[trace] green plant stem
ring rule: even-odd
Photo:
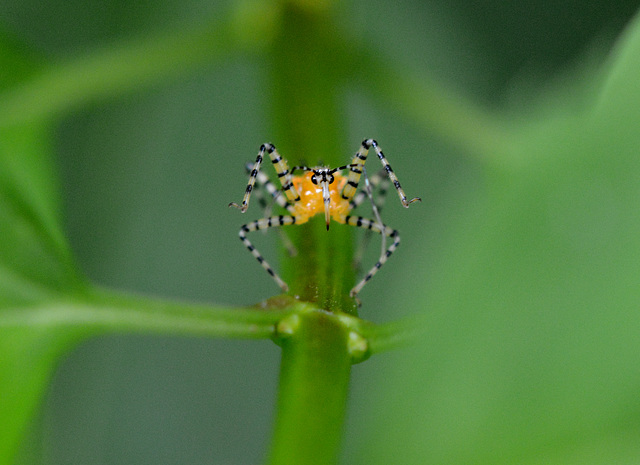
[[[276,323],[294,311],[294,306],[273,307],[267,300],[263,308],[236,308],[162,301],[149,298],[127,295],[103,290],[93,291],[87,296],[64,298],[13,308],[5,308],[0,315],[0,329],[49,330],[55,329],[72,330],[76,329],[84,338],[95,334],[118,333],[150,333],[191,336],[197,335],[215,337],[254,339],[262,339],[274,337]]]
[[[288,337],[284,335],[279,341],[283,351],[276,423],[269,461],[270,465],[328,464],[335,463],[340,444],[349,381],[351,360],[347,345],[348,331],[339,321],[323,311],[314,311],[297,315],[281,323],[279,329],[293,332]]]
[[[275,427],[269,458],[270,465],[330,464],[335,462],[342,434],[350,372],[349,331],[337,315],[343,312],[355,314],[357,309],[348,293],[355,279],[352,263],[352,234],[349,228],[334,222],[328,232],[323,217],[287,230],[298,252],[296,257],[284,257],[283,274],[290,286],[290,293],[323,309],[299,313],[282,321],[278,327],[281,337],[277,341],[283,348]],[[339,166],[345,163],[344,97],[340,91],[338,71],[334,68],[335,46],[335,29],[330,2],[291,1],[283,2],[280,24],[285,25],[276,32],[272,45],[269,79],[273,98],[273,140],[282,155],[295,164]]]
[[[280,24],[287,25],[275,33],[272,45],[269,77],[272,95],[273,141],[282,155],[293,164],[304,164],[315,166],[320,163],[335,167],[348,162],[345,140],[344,96],[340,91],[338,71],[334,69],[335,43],[333,12],[329,6],[318,4],[314,7],[302,2],[291,1],[282,5]],[[283,276],[289,284],[291,294],[299,296],[301,300],[315,303],[323,309],[355,314],[356,310],[353,299],[348,296],[355,279],[352,263],[352,228],[332,222],[328,232],[323,218],[318,217],[307,223],[286,230],[298,252],[296,257],[283,256]]]
[[[62,115],[91,102],[140,88],[191,72],[195,68],[245,49],[256,50],[268,41],[273,15],[268,12],[272,2],[254,2],[249,9],[242,3],[213,19],[197,25],[191,24],[172,31],[163,31],[150,36],[111,45],[86,56],[45,67],[21,84],[5,90],[0,95],[0,127],[14,126]]]

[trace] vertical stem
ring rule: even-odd
[[[279,329],[293,334],[280,340],[283,352],[276,423],[269,463],[273,465],[326,464],[335,463],[341,440],[351,361],[347,345],[347,330],[334,319],[320,310],[308,313],[296,314],[281,323]]]
[[[335,167],[347,163],[350,157],[344,146],[343,97],[337,84],[340,71],[336,65],[335,29],[330,1],[282,0],[279,27],[272,43],[269,75],[273,102],[273,140],[282,155],[295,164],[315,165],[320,162]],[[279,343],[282,347],[282,359],[275,428],[269,459],[270,465],[330,464],[336,461],[342,434],[351,364],[347,330],[329,313],[315,309],[294,314],[278,324]],[[328,311],[355,313],[355,305],[348,293],[355,280],[352,264],[352,234],[348,226],[333,223],[328,232],[322,219],[286,229],[298,251],[297,257],[285,257],[282,270],[293,294]]]
[[[343,96],[339,85],[341,72],[336,64],[335,25],[329,2],[291,1],[283,2],[280,18],[280,27],[273,40],[271,52],[272,61],[269,75],[273,100],[273,141],[282,155],[294,164],[307,164],[313,166],[320,162],[332,166],[339,166],[349,162],[350,152],[345,149]],[[333,222],[328,232],[322,220],[286,229],[298,251],[297,257],[284,257],[283,274],[291,289],[292,294],[300,296],[301,300],[315,303],[327,310],[355,313],[355,304],[348,294],[354,282],[354,273],[352,265],[352,233],[349,227]]]

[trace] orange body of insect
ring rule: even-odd
[[[312,178],[314,174],[311,172],[301,176],[294,176],[292,180],[293,184],[300,196],[300,200],[294,204],[294,208],[296,219],[296,224],[304,223],[316,215],[322,213],[326,213],[322,186],[313,183]],[[340,223],[345,223],[344,219],[350,210],[350,206],[349,201],[344,199],[341,194],[347,180],[343,175],[336,173],[333,176],[335,181],[328,186],[328,192],[329,194],[327,226],[330,218]]]

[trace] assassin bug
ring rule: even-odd
[[[288,291],[288,286],[266,261],[260,253],[246,237],[247,233],[274,227],[305,223],[313,216],[324,213],[327,231],[331,220],[379,233],[383,238],[390,237],[393,241],[389,248],[383,249],[377,262],[354,288],[349,293],[354,299],[364,286],[378,271],[400,244],[399,232],[381,223],[373,203],[377,220],[351,215],[351,211],[361,203],[370,192],[360,192],[356,195],[369,150],[373,148],[383,166],[382,174],[387,176],[395,188],[402,204],[407,209],[412,202],[421,201],[418,197],[408,200],[395,174],[375,140],[365,139],[349,164],[336,168],[296,166],[290,169],[286,160],[282,158],[272,144],[266,143],[261,146],[255,163],[248,166],[250,175],[243,199],[240,204],[233,202],[228,205],[238,208],[243,214],[248,209],[250,197],[256,185],[264,187],[279,205],[287,210],[289,214],[265,217],[243,225],[239,232],[240,239],[262,266],[273,278],[283,291]],[[277,174],[281,187],[280,191],[260,170],[265,154],[269,156]],[[300,176],[293,176],[296,171],[305,172]],[[340,173],[348,170],[347,176]],[[378,182],[381,177],[373,178]]]

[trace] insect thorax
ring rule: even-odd
[[[312,183],[313,172],[309,172],[301,176],[293,176],[293,183],[300,196],[300,201],[295,203],[296,224],[305,223],[312,217],[318,214],[324,213],[324,205],[321,185]],[[342,190],[347,181],[347,178],[338,173],[333,173],[334,181],[329,185],[330,199],[330,210],[331,218],[336,221],[346,216],[349,211],[349,202],[341,197]]]

